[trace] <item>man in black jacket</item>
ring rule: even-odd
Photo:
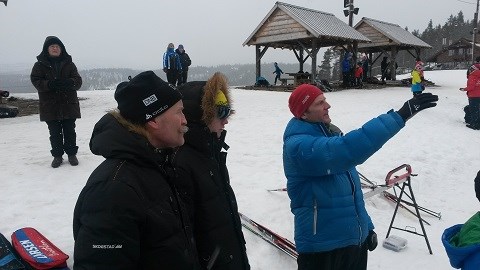
[[[172,147],[182,146],[187,129],[180,93],[158,77],[151,70],[139,74],[130,81],[119,83],[114,96],[118,103],[118,110],[109,112],[95,125],[90,142],[91,153],[103,156],[107,159],[94,170],[80,194],[74,210],[73,230],[75,242],[74,253],[74,270],[101,269],[178,269],[185,270],[198,269],[199,266],[191,228],[185,207],[177,195],[174,179],[175,175],[171,160]]]
[[[175,51],[179,56],[182,69],[179,73],[178,78],[178,82],[177,84],[178,86],[187,82],[188,74],[188,69],[191,64],[191,60],[188,54],[185,52],[184,47],[181,43]]]
[[[201,81],[189,82],[177,88],[183,95],[186,117],[188,121],[189,131],[185,136],[185,143],[177,152],[175,156],[175,165],[179,174],[178,183],[180,194],[186,203],[190,217],[193,222],[194,235],[202,269],[223,270],[245,270],[250,269],[246,252],[245,242],[239,217],[235,194],[231,186],[226,163],[228,145],[225,144],[226,131],[224,129],[232,112],[231,101],[226,78],[222,73],[215,73],[207,82]]]

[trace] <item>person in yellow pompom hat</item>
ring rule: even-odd
[[[196,244],[202,269],[229,270],[245,270],[250,269],[240,220],[238,214],[238,209],[235,194],[230,184],[230,180],[226,164],[228,146],[225,142],[226,131],[225,126],[234,112],[226,76],[217,72],[207,81],[198,81],[188,82],[178,87],[183,96],[184,112],[188,123],[189,131],[185,135],[185,144],[176,151],[174,161],[178,177],[175,183],[183,200],[186,204],[193,225]]]

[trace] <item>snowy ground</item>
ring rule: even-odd
[[[398,253],[379,247],[369,255],[368,269],[404,270],[409,269],[451,269],[440,239],[443,230],[454,224],[462,223],[479,209],[479,203],[475,197],[472,181],[480,167],[480,132],[466,128],[463,119],[463,108],[467,103],[466,94],[457,90],[466,83],[465,70],[425,72],[425,77],[440,86],[427,89],[440,97],[437,107],[421,112],[407,123],[406,127],[366,162],[358,167],[359,171],[372,180],[382,184],[388,171],[404,163],[411,165],[417,177],[412,178],[412,185],[417,200],[420,205],[442,213],[441,220],[427,215],[422,215],[432,226],[424,226],[434,253],[430,255],[423,237],[395,230],[391,232],[408,240],[408,248]],[[89,150],[88,144],[93,126],[105,111],[116,106],[112,91],[79,92],[86,100],[81,101],[82,118],[77,121],[80,166],[73,167],[65,163],[58,169],[52,169],[50,165],[51,159],[46,124],[39,121],[38,115],[9,119],[0,119],[0,181],[3,193],[0,197],[0,232],[8,238],[14,230],[23,227],[35,227],[55,244],[71,256],[68,263],[73,266],[72,214],[79,193],[91,172],[104,159],[93,155]],[[267,189],[280,188],[286,185],[282,167],[282,137],[284,128],[291,116],[287,106],[289,93],[282,93],[233,89],[234,106],[237,112],[227,127],[228,131],[227,142],[230,146],[228,161],[232,184],[237,196],[240,211],[256,221],[293,240],[293,216],[290,211],[288,195],[284,192],[266,192]],[[332,107],[330,113],[333,122],[345,132],[358,128],[366,121],[393,108],[397,109],[412,96],[408,88],[395,87],[376,90],[348,90],[325,94]],[[253,269],[296,269],[296,262],[245,230],[249,258]],[[384,240],[394,209],[393,204],[380,196],[366,200],[367,207],[375,225],[380,241]],[[396,227],[412,226],[421,232],[418,221],[410,214],[400,209],[395,222]],[[17,97],[37,97],[37,94],[16,94]]]

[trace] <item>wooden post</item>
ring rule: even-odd
[[[256,45],[256,73],[255,82],[260,75],[261,77],[261,58],[260,45]]]

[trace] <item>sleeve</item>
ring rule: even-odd
[[[191,60],[188,54],[184,54],[186,55],[186,65],[189,66],[191,65]]]
[[[41,64],[38,62],[36,62],[33,67],[31,73],[30,78],[33,85],[37,90],[39,92],[49,92],[50,90],[48,86],[48,80],[45,73],[41,67]]]
[[[135,269],[138,267],[141,250],[140,245],[140,228],[145,216],[140,198],[132,188],[119,181],[115,182],[101,183],[85,192],[82,191],[74,211],[74,228],[75,248],[74,253],[75,269],[81,270],[86,269]]]
[[[168,68],[168,60],[167,53],[166,51],[163,55],[163,59],[162,61],[163,65],[163,69]]]
[[[359,129],[351,131],[342,136],[335,136],[331,137],[302,134],[292,136],[285,141],[285,151],[291,162],[295,162],[297,167],[313,176],[319,176],[333,174],[343,172],[366,161],[372,155],[377,151],[405,125],[400,115],[392,110],[386,114],[384,114],[367,122]]]
[[[73,62],[71,63],[72,67],[69,76],[69,78],[73,80],[74,83],[72,89],[76,91],[79,90],[82,85],[82,79],[75,64]]]

